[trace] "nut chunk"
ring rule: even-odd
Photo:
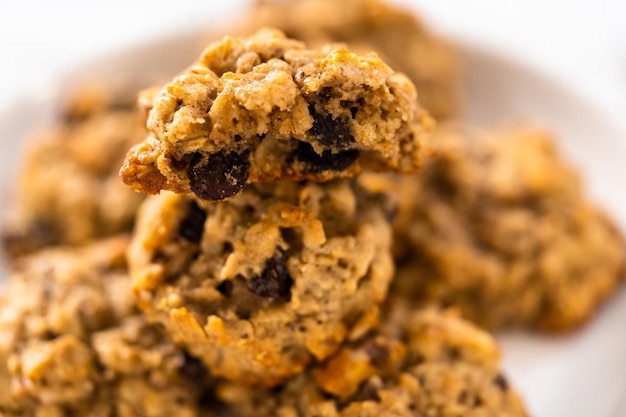
[[[239,197],[217,203],[207,203],[190,196],[165,193],[147,200],[138,215],[138,227],[131,246],[129,259],[134,288],[140,307],[150,316],[164,323],[173,338],[184,345],[207,365],[213,374],[248,385],[272,386],[302,371],[309,362],[326,358],[339,348],[342,342],[376,327],[379,307],[385,298],[393,272],[391,253],[391,229],[387,217],[389,208],[384,194],[371,194],[360,188],[353,189],[348,180],[340,179],[321,184],[286,181],[247,186]]]
[[[324,181],[339,177],[353,177],[363,169],[408,173],[416,170],[426,149],[425,139],[434,122],[418,104],[415,88],[406,76],[394,72],[373,53],[360,56],[348,51],[340,45],[328,45],[320,50],[306,50],[303,43],[286,38],[280,31],[265,29],[248,38],[226,38],[209,46],[198,61],[155,96],[148,120],[149,137],[130,151],[120,173],[126,184],[148,194],[155,194],[164,189],[183,194],[193,193],[202,200],[221,200],[239,194],[246,183],[261,183],[283,179]]]

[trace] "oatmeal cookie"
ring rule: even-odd
[[[337,45],[329,45],[319,50],[307,50],[301,42],[286,38],[280,31],[265,29],[248,38],[226,38],[209,46],[196,63],[166,86],[155,98],[146,123],[151,134],[145,141],[130,151],[120,173],[125,184],[148,194],[155,194],[165,189],[184,194],[194,194],[202,200],[221,200],[239,194],[246,183],[263,183],[281,179],[325,181],[336,177],[352,177],[363,169],[411,172],[415,170],[427,148],[425,141],[434,122],[418,104],[415,88],[406,76],[394,72],[374,54],[356,55]]]
[[[182,343],[208,366],[212,373],[244,384],[272,386],[299,372],[314,359],[321,360],[332,354],[344,340],[354,338],[376,325],[379,306],[385,298],[393,272],[391,252],[391,230],[387,216],[392,209],[385,195],[369,193],[354,187],[351,180],[339,179],[324,183],[282,181],[277,183],[248,185],[237,198],[215,203],[204,202],[192,196],[166,193],[150,198],[140,209],[136,231],[129,253],[131,273],[140,308],[164,323],[176,341]]]
[[[124,417],[169,416],[173,415],[191,417],[211,415],[203,403],[204,390],[209,388],[208,374],[202,364],[176,347],[164,334],[162,326],[148,323],[138,312],[135,306],[125,260],[128,237],[116,237],[81,248],[56,248],[19,258],[7,286],[0,296],[0,415],[52,417],[63,416],[117,416]]]
[[[452,128],[442,129],[437,136],[438,154],[424,169],[421,175],[397,179],[393,186],[400,198],[399,211],[394,226],[398,272],[394,293],[420,301],[459,307],[467,318],[486,327],[522,326],[547,330],[566,330],[582,324],[616,288],[624,273],[624,246],[622,237],[610,220],[590,202],[577,174],[557,153],[552,135],[537,128],[518,127],[490,132],[481,132]]]
[[[481,416],[520,417],[527,416],[523,403],[500,370],[498,349],[491,336],[450,314],[432,310],[412,311],[404,309],[386,327],[358,342],[345,345],[335,356],[271,390],[248,388],[224,382],[218,389],[218,396],[231,405],[236,417],[252,417],[279,416],[300,417],[457,416],[477,417]]]
[[[104,86],[89,85],[79,90],[72,96],[61,121],[33,137],[25,155],[17,189],[17,199],[14,216],[5,226],[3,233],[4,248],[10,257],[16,257],[42,247],[63,244],[77,244],[93,238],[108,236],[131,230],[135,211],[143,197],[124,186],[117,175],[128,148],[144,139],[147,134],[132,101],[106,92]]]
[[[410,12],[379,0],[276,0],[262,1],[258,0],[240,28],[235,28],[243,34],[266,25],[283,31],[291,38],[303,41],[311,47],[334,42],[345,42],[350,49],[358,53],[374,51],[394,70],[404,72],[416,86],[421,104],[437,119],[450,117],[458,114],[462,99],[461,79],[462,67],[458,53],[452,45],[432,33],[423,22]]]

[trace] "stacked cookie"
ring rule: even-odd
[[[559,157],[553,135],[541,128],[526,125],[482,130],[441,125],[436,134],[438,156],[425,166],[420,175],[363,179],[374,189],[395,190],[401,201],[394,223],[394,239],[397,274],[392,291],[394,296],[406,297],[422,304],[452,305],[460,309],[463,316],[485,328],[494,330],[516,327],[553,331],[573,330],[589,320],[623,281],[625,261],[623,237],[610,218],[586,198],[580,177]]]

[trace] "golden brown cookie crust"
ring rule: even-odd
[[[180,193],[192,193],[204,200],[221,200],[238,194],[246,183],[262,183],[281,179],[325,181],[336,177],[352,177],[364,169],[412,172],[418,167],[427,147],[425,140],[434,123],[418,103],[415,88],[406,76],[394,72],[374,54],[356,55],[337,45],[329,45],[320,50],[306,50],[303,43],[286,38],[280,31],[265,29],[248,38],[227,37],[209,46],[197,62],[170,83],[155,97],[147,125],[151,135],[145,142],[131,150],[120,173],[124,182],[142,192],[155,194],[164,189]]]

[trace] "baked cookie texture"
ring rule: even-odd
[[[300,372],[313,360],[322,360],[336,351],[345,340],[353,340],[377,325],[379,306],[385,298],[393,272],[391,249],[391,230],[387,216],[394,210],[385,195],[370,193],[354,185],[354,181],[339,179],[324,183],[282,181],[270,184],[250,185],[236,198],[217,203],[207,203],[192,196],[166,193],[148,199],[138,214],[137,229],[128,255],[134,287],[140,307],[150,316],[166,324],[169,333],[205,363],[214,375],[248,385],[275,385]]]
[[[120,172],[123,182],[149,195],[168,190],[183,194],[193,194],[204,200],[221,200],[239,194],[245,184],[269,182],[281,179],[325,181],[336,177],[352,177],[363,169],[408,172],[416,170],[427,148],[426,140],[434,122],[419,104],[414,86],[405,75],[394,72],[374,54],[357,55],[336,44],[317,50],[306,50],[303,43],[287,38],[279,31],[264,29],[247,38],[227,37],[208,46],[198,61],[164,87],[161,93],[156,95],[146,123],[151,136],[130,151]]]
[[[56,124],[33,136],[28,144],[19,176],[16,192],[15,215],[5,224],[2,236],[5,251],[10,258],[32,252],[41,247],[65,244],[78,244],[88,240],[130,231],[132,226],[135,212],[143,197],[124,186],[119,179],[118,172],[128,148],[144,139],[147,133],[133,102],[101,85],[91,84],[78,89],[69,100],[61,118]]]
[[[498,349],[491,336],[450,313],[427,309],[417,310],[395,308],[392,318],[385,320],[387,324],[374,333],[357,342],[344,345],[336,355],[272,390],[244,387],[236,384],[222,383],[218,388],[218,396],[232,407],[233,414],[238,417],[262,417],[267,416],[296,417],[459,416],[496,416],[500,417],[527,416],[522,401],[500,370]]]
[[[310,46],[319,46],[327,43],[345,42],[352,51],[359,53],[374,51],[395,70],[405,73],[416,86],[420,103],[438,120],[459,115],[463,100],[462,83],[462,64],[459,54],[452,45],[435,35],[419,18],[409,11],[379,0],[269,0],[257,1],[242,24],[234,29],[244,34],[263,26],[274,27],[283,31],[291,38],[303,41]]]
[[[0,415],[49,417],[66,416],[118,416],[122,417],[171,416],[198,417],[211,415],[209,403],[203,404],[210,383],[206,370],[198,361],[179,349],[165,336],[162,326],[149,323],[136,309],[125,259],[128,237],[118,236],[82,247],[61,247],[49,249],[19,259],[7,285],[0,295]]]
[[[527,126],[481,131],[449,126],[441,128],[435,139],[438,156],[425,166],[420,175],[393,179],[363,178],[374,189],[385,187],[399,197],[398,212],[394,225],[394,242],[398,273],[393,292],[418,302],[460,307],[465,317],[488,328],[519,326],[552,331],[571,329],[585,322],[622,281],[624,273],[624,241],[609,218],[591,203],[575,170],[561,158],[556,148],[554,137],[543,129]]]

